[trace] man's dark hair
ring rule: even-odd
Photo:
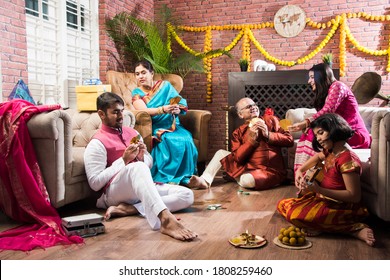
[[[341,141],[346,141],[354,135],[354,130],[352,129],[344,118],[337,114],[329,113],[330,114],[325,114],[319,117],[313,121],[310,125],[312,129],[316,128],[320,128],[324,130],[329,132],[329,136],[328,139],[334,142]],[[313,149],[318,153],[322,148],[315,136],[312,142]]]
[[[122,98],[118,95],[114,93],[110,92],[105,92],[98,96],[97,99],[97,110],[101,110],[106,113],[108,108],[113,104],[118,103],[124,106],[124,102]]]

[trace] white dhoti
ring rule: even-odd
[[[212,159],[211,159],[202,175],[200,177],[204,179],[210,187],[217,173],[221,168],[222,166],[220,162],[224,157],[228,156],[231,152],[230,152],[226,150],[220,149],[214,155]],[[253,176],[249,173],[245,173],[240,176],[241,177],[235,178],[235,179],[240,186],[244,186],[247,188],[254,188],[255,184],[255,180]]]
[[[193,191],[183,186],[167,184],[155,184],[152,179],[149,167],[143,162],[134,162],[125,166],[115,177],[108,188],[97,201],[97,207],[102,208],[107,208],[111,206],[116,206],[121,203],[125,203],[133,205],[141,215],[145,216],[152,229],[156,230],[160,228],[161,224],[158,216],[161,211],[168,209],[172,212],[186,208],[192,205],[194,201]]]

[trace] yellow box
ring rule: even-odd
[[[98,96],[104,92],[111,91],[111,85],[107,84],[102,84],[104,85],[90,85],[76,86],[77,108],[80,111],[96,111],[97,109],[96,104],[96,100]]]

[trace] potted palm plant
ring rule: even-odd
[[[238,63],[239,63],[240,68],[242,72],[246,72],[248,69],[249,63],[247,59],[243,58],[241,58]]]
[[[187,52],[176,54],[172,53],[169,49],[164,35],[166,23],[168,19],[164,17],[163,22],[155,23],[147,20],[139,19],[127,12],[123,12],[116,15],[111,19],[106,20],[106,29],[108,34],[114,42],[121,61],[118,62],[126,72],[132,72],[132,63],[146,58],[153,66],[155,72],[163,74],[170,73],[178,74],[183,78],[192,71],[204,73],[203,58],[219,52],[230,56],[230,54],[222,50],[215,50],[195,56]]]

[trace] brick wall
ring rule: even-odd
[[[105,27],[105,22],[107,18],[111,19],[117,14],[124,11],[129,11],[138,17],[146,19],[153,20],[154,18],[154,7],[153,0],[138,0],[134,1],[108,0],[99,0],[99,23],[100,59],[100,76],[103,81],[105,81],[105,74],[107,70],[116,70],[120,71],[121,69],[117,62],[117,53],[114,45],[112,41],[107,34]]]
[[[0,61],[1,65],[2,83],[3,100],[6,100],[15,85],[19,79],[23,79],[26,83],[28,82],[27,67],[27,53],[25,11],[24,5],[25,1],[23,0],[16,0],[12,1],[0,0],[0,34],[1,54]]]
[[[334,0],[320,1],[316,0],[308,1],[241,0],[243,1],[227,0],[155,0],[155,12],[165,3],[172,10],[173,14],[181,25],[200,27],[210,25],[245,24],[255,24],[261,22],[272,21],[275,14],[280,8],[287,4],[298,5],[305,11],[306,16],[317,22],[326,22],[338,15],[350,12],[364,12],[376,15],[384,15],[389,14],[388,1],[350,1]],[[217,150],[225,147],[225,132],[226,128],[225,113],[220,106],[227,104],[228,86],[228,73],[240,71],[237,62],[242,53],[241,42],[230,52],[234,58],[220,57],[213,60],[212,67],[213,79],[212,83],[213,95],[213,103],[206,103],[206,80],[204,74],[191,74],[185,78],[183,94],[188,101],[190,107],[209,110],[214,114],[210,126],[211,131],[210,135],[209,157]],[[282,38],[273,28],[267,28],[255,31],[255,36],[271,55],[284,60],[294,60],[313,51],[324,38],[329,30],[320,30],[307,27],[299,36],[292,38]],[[387,57],[383,56],[377,57],[368,55],[351,48],[347,42],[347,59],[346,76],[340,79],[350,86],[363,72],[374,71],[380,74],[383,80],[382,91],[390,94],[390,82],[386,71]],[[371,22],[360,19],[348,19],[348,24],[354,37],[365,47],[375,50],[388,48],[388,43],[390,35],[389,22]],[[334,68],[339,68],[339,33],[337,32],[328,45],[318,54],[304,64],[291,67],[276,66],[277,70],[300,69],[308,69],[314,64],[321,62],[321,56],[328,52],[332,52],[334,56]],[[213,48],[221,48],[230,43],[238,31],[213,31]],[[199,33],[182,32],[184,40],[192,48],[201,51],[205,37]],[[251,45],[251,54],[252,62],[256,59],[265,59],[255,46]],[[383,104],[382,100],[376,99],[368,105],[377,106]],[[172,47],[177,51],[181,51],[177,44]]]
[[[100,77],[105,81],[105,71],[119,68],[114,58],[116,51],[104,28],[104,22],[107,17],[111,18],[116,14],[124,10],[133,11],[143,18],[153,19],[164,3],[168,6],[179,23],[183,25],[196,26],[235,24],[254,24],[259,22],[272,21],[275,13],[283,6],[287,4],[295,4],[300,6],[313,21],[326,22],[336,15],[340,15],[344,12],[364,12],[376,15],[389,15],[388,0],[364,1],[355,1],[329,0],[325,1],[313,0],[309,2],[301,1],[247,0],[151,0],[141,1],[99,0],[100,44]],[[225,113],[220,106],[227,104],[228,85],[227,76],[230,71],[240,71],[237,61],[241,56],[241,44],[231,51],[234,58],[222,57],[214,59],[212,64],[213,82],[213,103],[206,103],[206,80],[204,74],[190,74],[185,79],[185,84],[182,94],[187,99],[191,108],[210,110],[213,114],[213,118],[210,124],[210,158],[216,150],[225,147],[225,134],[226,128]],[[22,77],[28,84],[27,75],[27,55],[24,0],[0,0],[0,23],[2,88],[4,97],[8,96],[18,79]],[[286,60],[293,60],[312,51],[324,37],[327,32],[307,27],[297,38],[283,38],[270,28],[255,31],[255,36],[272,55],[278,58]],[[387,60],[385,56],[376,57],[365,54],[351,48],[349,43],[347,47],[347,61],[346,76],[340,79],[350,86],[363,72],[374,71],[383,76],[382,92],[386,94],[390,93],[390,83],[386,69]],[[349,19],[348,23],[355,38],[365,47],[372,49],[387,49],[390,36],[389,22],[372,22],[360,19]],[[338,47],[339,37],[338,32],[324,50],[304,64],[289,68],[276,65],[278,70],[293,69],[308,69],[314,64],[320,62],[322,53],[331,52],[335,55],[334,65],[337,69],[339,51]],[[213,48],[221,48],[229,44],[237,32],[232,31],[213,31]],[[186,33],[182,36],[188,45],[199,51],[203,48],[204,34]],[[252,61],[256,59],[264,59],[258,50],[252,46]],[[370,105],[378,106],[384,102],[375,99]],[[173,45],[174,51],[182,51],[180,47]]]

